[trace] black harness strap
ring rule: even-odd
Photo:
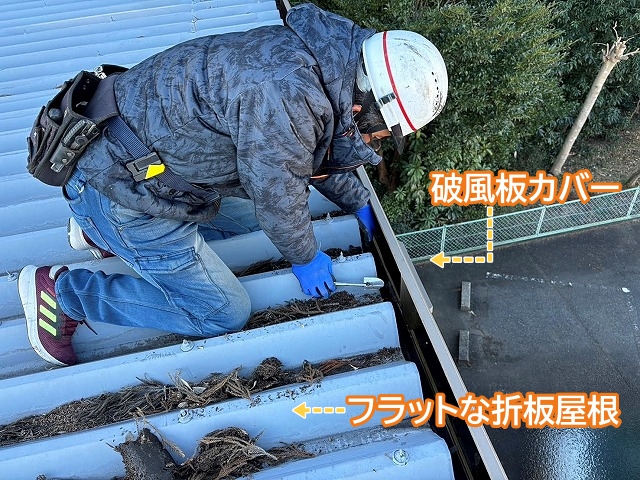
[[[134,159],[126,164],[127,169],[132,173],[135,181],[142,181],[149,178],[156,178],[170,188],[177,191],[190,193],[207,203],[211,203],[220,200],[218,191],[205,189],[192,184],[170,170],[162,161],[156,152],[151,151],[130,128],[120,115],[115,98],[114,85],[117,74],[111,74],[101,81],[93,97],[85,111],[86,116],[92,119],[99,125],[104,123],[109,130],[124,146],[127,151]]]

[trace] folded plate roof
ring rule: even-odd
[[[56,93],[56,87],[82,69],[91,70],[101,63],[132,65],[165,48],[191,38],[283,23],[276,4],[270,1],[212,0],[87,1],[50,0],[46,1],[5,1],[0,6],[0,252],[0,426],[31,415],[40,415],[62,404],[131,387],[145,377],[168,383],[177,374],[187,382],[197,382],[215,372],[249,372],[267,357],[277,357],[287,369],[299,367],[305,360],[313,363],[400,348],[394,307],[378,293],[347,286],[346,290],[358,298],[374,293],[366,305],[257,328],[210,339],[185,339],[150,330],[120,328],[92,319],[97,336],[80,327],[73,341],[82,363],[72,367],[53,369],[39,358],[29,346],[17,290],[17,272],[27,264],[65,263],[72,267],[133,274],[119,259],[93,260],[88,253],[71,250],[67,244],[65,226],[69,212],[57,189],[40,184],[26,173],[26,137],[39,108]],[[450,456],[445,442],[426,427],[382,429],[380,412],[366,425],[354,429],[348,419],[361,414],[361,407],[346,406],[346,395],[402,394],[409,399],[423,396],[416,366],[399,357],[380,364],[327,376],[318,383],[295,382],[253,394],[251,400],[238,398],[197,409],[185,408],[147,416],[145,421],[190,457],[202,435],[227,426],[244,428],[264,448],[297,441],[316,457],[261,471],[255,478],[416,478],[453,479]],[[124,464],[112,447],[135,436],[141,425],[132,418],[92,429],[0,446],[0,470],[5,478],[33,480],[38,475],[54,478],[106,479],[124,475]],[[324,249],[341,248],[346,256],[334,260],[334,273],[341,281],[357,283],[365,276],[378,276],[372,254],[347,255],[350,245],[361,246],[357,220],[352,216],[316,219],[313,227]],[[287,268],[241,277],[256,311],[277,307],[303,297],[294,276]],[[278,252],[262,232],[210,244],[236,273],[257,261],[277,260]],[[299,415],[292,410],[303,402],[310,407],[345,407],[345,413]],[[335,206],[313,191],[311,208],[315,216],[336,210]],[[173,452],[177,462],[186,460]]]

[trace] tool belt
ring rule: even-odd
[[[58,94],[41,109],[35,121],[28,139],[28,158],[27,169],[37,179],[48,185],[61,186],[66,183],[82,153],[93,139],[99,135],[101,130],[96,123],[84,115],[84,109],[94,95],[100,81],[98,76],[90,72],[82,71],[73,79],[66,81]]]
[[[103,128],[107,128],[124,146],[133,159],[125,164],[135,181],[143,181],[154,177],[177,192],[189,192],[206,203],[219,202],[220,196],[215,190],[193,185],[171,171],[162,161],[156,152],[151,151],[137,136],[120,116],[115,98],[114,83],[118,74],[128,69],[114,65],[102,65],[94,72],[82,71],[74,78],[64,83],[59,93],[41,109],[35,121],[28,139],[28,158],[27,169],[36,178],[46,184],[54,186],[63,186],[69,179],[80,157],[90,143],[99,136]]]

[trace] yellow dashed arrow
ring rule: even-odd
[[[444,268],[444,265],[450,263],[458,264],[483,263],[493,263],[493,249],[494,245],[493,238],[493,228],[494,224],[493,219],[493,207],[487,207],[487,239],[486,246],[487,252],[486,256],[446,256],[443,251],[430,258],[431,262],[437,265],[441,268]]]
[[[346,414],[346,407],[313,407],[311,408],[306,405],[306,402],[304,402],[292,409],[292,411],[304,419],[306,419],[306,417],[309,413],[316,414]]]

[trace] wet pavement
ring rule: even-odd
[[[459,364],[459,370],[469,391],[490,398],[497,392],[546,393],[579,392],[619,393],[620,428],[486,429],[510,480],[623,480],[640,478],[640,257],[637,253],[640,221],[630,221],[527,242],[497,249],[492,264],[448,264],[442,269],[431,263],[415,266],[434,306],[433,314],[454,358],[458,359],[458,340],[461,329],[470,331],[469,363]],[[471,312],[460,311],[462,281],[471,281]]]

